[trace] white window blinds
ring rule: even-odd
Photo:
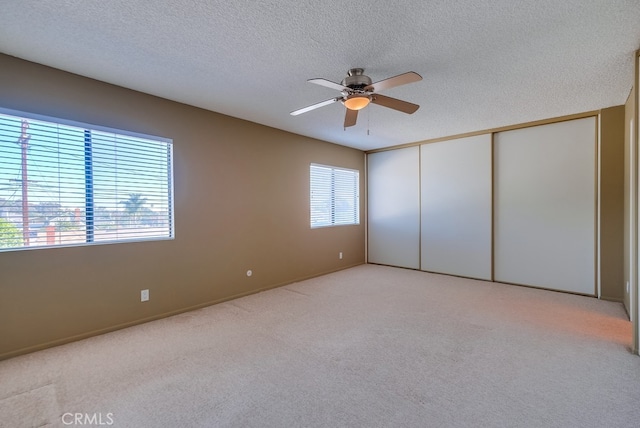
[[[310,222],[311,228],[340,225],[359,224],[360,217],[359,208],[359,172],[355,170],[316,164],[310,164]]]
[[[64,121],[21,114],[17,115],[0,112],[0,250],[141,240],[173,238],[172,165],[172,144],[170,140],[155,137],[137,136],[121,131],[115,131]]]

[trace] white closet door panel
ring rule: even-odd
[[[428,271],[491,280],[492,222],[492,177],[491,134],[421,145],[421,269]]]
[[[595,117],[575,120],[498,133],[494,137],[495,186],[494,191],[494,280],[595,295],[595,178],[596,126]]]
[[[419,269],[419,244],[420,234],[419,147],[408,148],[368,154],[368,262]]]

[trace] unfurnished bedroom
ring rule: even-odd
[[[633,1],[417,2],[203,1],[26,1],[2,3],[0,18],[0,427],[85,426],[144,427],[571,427],[634,427],[640,425],[640,347],[638,275],[638,162],[640,7]]]

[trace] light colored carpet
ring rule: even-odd
[[[0,427],[64,426],[61,417],[66,413],[100,414],[104,425],[113,420],[113,427],[609,427],[640,427],[640,358],[630,353],[631,327],[620,304],[567,294],[372,265],[365,265],[139,326],[0,362]]]

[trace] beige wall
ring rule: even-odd
[[[624,255],[624,212],[624,136],[625,110],[624,106],[602,109],[600,120],[601,129],[600,138],[600,166],[601,170],[600,191],[600,265],[601,297],[606,300],[623,301],[624,283],[623,267]]]
[[[0,253],[0,359],[151,319],[364,263],[364,215],[359,226],[344,226],[311,230],[309,226],[309,164],[313,162],[358,169],[364,184],[364,152],[308,138],[107,84],[0,54],[0,107],[13,109],[174,139],[175,240],[7,252]],[[140,303],[140,289],[150,288],[150,302]],[[253,270],[253,277],[245,276],[248,269]]]

